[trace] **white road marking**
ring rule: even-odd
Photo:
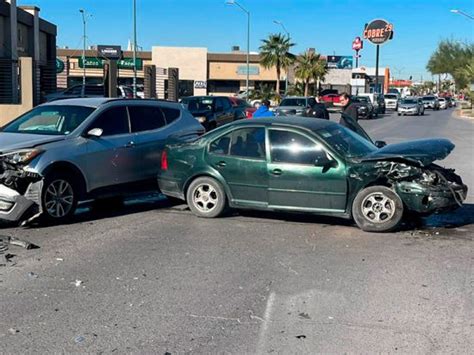
[[[275,300],[275,293],[271,292],[268,299],[262,323],[259,334],[259,340],[257,345],[256,354],[260,354],[264,353],[264,349],[266,344],[266,335],[268,328],[269,322],[271,322],[271,319],[270,319],[274,302]]]

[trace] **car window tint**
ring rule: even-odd
[[[229,148],[231,140],[231,134],[233,133],[229,133],[211,142],[209,149],[209,152],[215,154],[224,155],[228,155],[229,153]]]
[[[288,163],[295,164],[314,165],[316,158],[328,157],[320,145],[315,143],[309,139],[297,133],[279,130],[270,130],[270,141],[271,161],[275,163]]]
[[[222,110],[224,108],[222,100],[219,97],[217,100],[216,98],[215,104],[216,110]]]
[[[132,132],[136,132],[147,131],[157,129],[167,125],[163,113],[159,107],[149,106],[129,106],[128,109],[129,109],[131,128]]]
[[[308,100],[309,107],[310,105],[311,107],[315,105],[316,103],[315,99],[311,98]]]
[[[231,144],[230,155],[253,158],[258,158],[265,159],[265,130],[262,126],[261,128],[253,128],[237,129],[232,132],[232,137]]]
[[[179,118],[181,113],[180,110],[166,107],[161,107],[161,109],[165,116],[167,124],[168,124],[174,121],[178,118]]]
[[[222,104],[225,110],[227,110],[231,108],[232,106],[230,102],[230,100],[222,98],[221,101],[222,99]]]
[[[81,91],[82,87],[80,86],[77,86],[73,87],[65,91],[66,94],[71,95],[80,95],[81,93]]]
[[[103,131],[102,136],[108,136],[129,133],[129,125],[127,112],[125,107],[124,106],[120,107],[115,107],[108,110],[101,114],[93,123],[89,128],[89,130],[96,128],[101,128]]]

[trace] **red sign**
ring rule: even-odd
[[[363,42],[360,37],[356,37],[352,43],[352,49],[356,51],[358,51],[363,48]]]
[[[390,86],[399,87],[408,87],[412,86],[412,81],[410,80],[394,80],[390,82]]]

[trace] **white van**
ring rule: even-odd
[[[374,108],[374,112],[380,113],[384,113],[385,109],[385,107],[379,107],[379,94],[375,93],[359,93],[358,96],[365,97],[367,97],[370,101],[372,104]]]

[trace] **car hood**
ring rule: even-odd
[[[3,153],[20,149],[30,148],[49,143],[59,141],[66,138],[62,136],[40,135],[36,134],[14,133],[0,132],[0,152]]]
[[[373,152],[361,158],[361,161],[399,160],[404,160],[416,163],[421,166],[426,166],[437,160],[441,160],[448,156],[455,147],[453,143],[446,139],[438,138],[432,139],[424,139],[388,145]]]

